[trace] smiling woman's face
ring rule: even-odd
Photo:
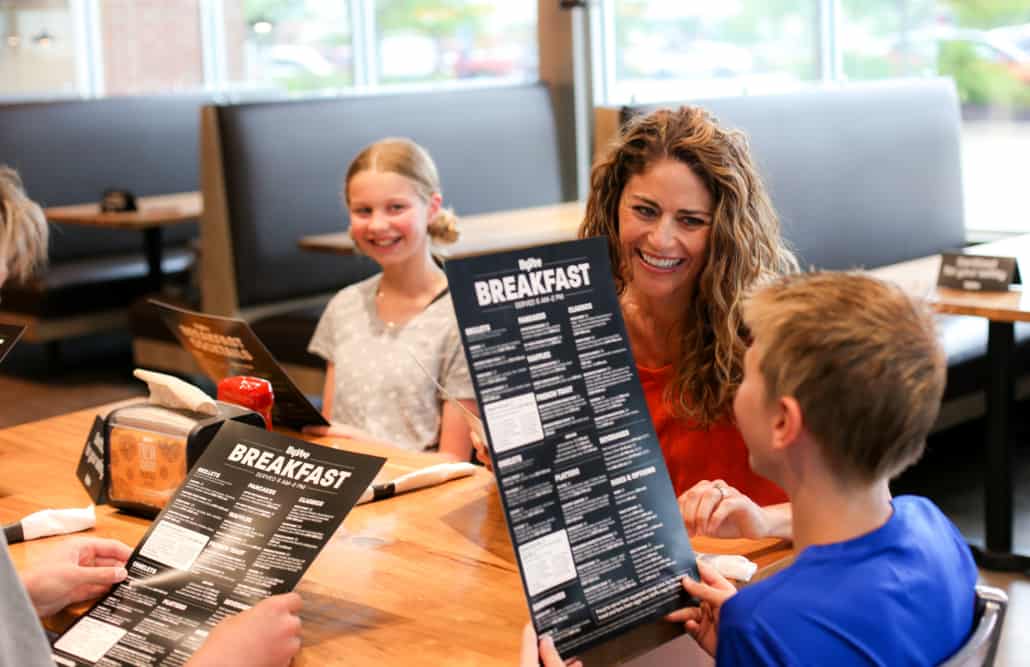
[[[700,178],[683,163],[672,159],[666,159],[655,163],[645,171],[630,178],[623,189],[619,204],[619,240],[628,271],[626,279],[636,293],[649,298],[664,299],[681,296],[686,302],[693,293],[697,278],[704,266],[712,221],[712,195]]]

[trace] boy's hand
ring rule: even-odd
[[[22,582],[39,617],[51,616],[71,604],[100,596],[113,585],[124,580],[128,576],[124,566],[132,552],[131,548],[119,541],[108,539],[79,537],[63,541],[41,559],[39,564],[22,573]]]
[[[582,663],[578,659],[562,660],[555,647],[552,639],[546,635],[538,641],[532,623],[527,623],[523,631],[520,667],[537,667],[541,664],[545,667],[582,667]]]
[[[286,667],[301,647],[301,621],[298,615],[303,605],[300,595],[294,592],[269,597],[249,609],[218,623],[202,646],[187,663],[187,667]]]
[[[703,583],[697,582],[688,577],[682,577],[682,584],[687,593],[700,600],[700,606],[681,609],[667,615],[665,620],[684,623],[686,630],[706,652],[714,657],[717,644],[719,619],[721,608],[724,602],[736,593],[735,587],[714,568],[700,560],[697,564]]]
[[[765,511],[749,498],[722,480],[709,481],[705,480],[699,482],[679,497],[678,502],[688,533],[692,536],[703,535],[720,538],[743,538],[758,539],[770,536],[770,526]]]

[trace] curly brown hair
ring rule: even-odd
[[[663,109],[628,120],[606,156],[593,166],[591,190],[579,236],[606,236],[617,289],[621,295],[627,286],[627,266],[619,242],[619,204],[627,181],[662,159],[674,159],[684,164],[706,184],[714,203],[705,267],[698,279],[695,296],[684,307],[684,321],[696,321],[698,326],[685,328],[681,341],[682,354],[673,362],[674,376],[665,390],[665,400],[678,416],[695,419],[703,428],[731,413],[732,401],[742,378],[747,335],[740,308],[748,290],[776,276],[797,271],[797,261],[781,236],[779,220],[751,157],[745,134],[721,127],[709,113],[698,107],[683,106],[677,110]]]

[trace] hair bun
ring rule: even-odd
[[[458,218],[451,208],[442,208],[428,225],[428,232],[431,238],[436,241],[449,244],[458,240],[460,233],[457,227]]]

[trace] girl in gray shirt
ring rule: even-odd
[[[385,139],[365,148],[350,165],[344,185],[344,197],[350,213],[350,232],[357,248],[380,265],[383,273],[341,290],[328,304],[308,348],[328,361],[322,411],[332,425],[312,432],[377,441],[412,450],[436,449],[457,460],[469,461],[471,446],[468,425],[457,402],[475,412],[474,396],[444,273],[431,257],[430,239],[452,243],[457,237],[454,214],[443,207],[436,167],[426,151],[408,139]]]

